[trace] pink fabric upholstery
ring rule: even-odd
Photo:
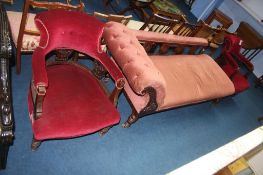
[[[8,11],[7,10],[7,14],[10,25],[13,41],[15,45],[16,47],[18,38],[19,30],[20,25],[22,16],[22,12]],[[22,49],[22,51],[28,51],[30,52],[34,50],[39,44],[40,37],[38,36],[34,36],[25,34],[23,38]],[[29,13],[28,15],[28,19],[26,27],[27,30],[38,31],[38,30],[35,25],[34,20],[35,14]]]
[[[158,110],[161,110],[204,101],[227,96],[233,94],[235,90],[233,84],[224,72],[210,56],[206,55],[183,55],[161,56],[148,56],[144,49],[140,44],[138,40],[142,39],[148,41],[157,41],[193,45],[200,45],[207,46],[207,40],[201,38],[181,37],[164,34],[159,34],[150,32],[129,30],[126,26],[113,22],[108,22],[105,26],[103,36],[108,47],[112,54],[114,59],[121,68],[127,79],[128,83],[125,84],[125,92],[138,113],[145,107],[149,100],[148,95],[141,94],[142,90],[149,86],[155,87],[157,94]]]
[[[124,90],[126,94],[127,95],[129,100],[131,101],[133,106],[137,112],[140,112],[147,104],[149,100],[149,95],[147,93],[144,95],[138,95],[138,93],[134,92],[132,88],[131,90],[131,87],[127,81],[127,79],[124,87]]]
[[[159,108],[165,109],[173,107],[182,106],[188,104],[196,103],[200,102],[232,95],[235,91],[233,84],[226,74],[222,70],[212,58],[207,55],[203,54],[204,55],[183,55],[161,56],[151,56],[152,61],[163,75],[166,81],[167,87],[166,93],[167,91],[166,97],[163,105]]]
[[[156,89],[158,98],[157,97],[157,102],[160,106],[162,104],[165,97],[166,91],[165,93],[166,85],[165,81],[162,75],[155,66],[150,59],[143,48],[138,41],[132,30],[130,30],[123,25],[118,23],[112,22],[108,22],[110,23],[106,23],[103,34],[106,44],[111,52],[114,58],[117,63],[121,68],[127,79],[132,90],[138,95],[144,95],[143,91],[145,88],[150,86]]]
[[[32,129],[34,134],[34,138],[38,140],[43,140],[57,138],[70,138],[84,135],[95,132],[103,128],[119,123],[120,119],[120,115],[105,93],[101,88],[99,83],[90,72],[77,66],[70,64],[60,65],[52,65],[47,67],[47,72],[49,79],[49,84],[43,105],[43,112],[40,118],[36,120],[32,120],[32,115],[33,109],[31,92],[29,92],[28,103],[29,101],[29,112],[31,117],[32,125]]]
[[[190,45],[207,46],[208,46],[208,42],[207,39],[195,37],[190,37],[180,36],[169,34],[160,33],[143,31],[135,30],[133,30],[133,32],[136,36],[138,40],[143,41],[161,42],[170,43],[185,44]]]

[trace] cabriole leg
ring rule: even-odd
[[[36,151],[41,144],[41,141],[37,140],[33,137],[32,141],[31,148],[32,151]]]
[[[103,129],[99,131],[99,135],[102,136],[107,133],[112,126],[108,126],[110,127],[103,128]]]
[[[132,114],[131,114],[126,122],[122,124],[123,129],[124,128],[128,128],[134,123],[138,120],[139,116],[137,112],[134,110],[133,110]]]

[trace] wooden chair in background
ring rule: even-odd
[[[146,21],[146,16],[148,16],[148,14],[146,13],[144,9],[150,7],[148,6],[156,0],[130,0],[129,3],[128,7],[127,7],[120,12],[118,14],[122,15],[129,11],[135,11],[139,13],[139,16],[142,21]]]
[[[98,12],[94,12],[94,16],[98,17],[99,18],[105,19],[107,21],[112,21],[121,23],[125,25],[127,25],[130,20],[132,19],[132,15],[130,15],[126,16],[122,15],[106,14]]]
[[[244,49],[242,53],[243,54],[250,60],[251,60],[263,50],[263,36],[258,32],[249,24],[243,21],[242,21],[236,31],[237,35],[243,40],[242,47]]]
[[[216,9],[208,16],[208,17],[205,21],[206,23],[210,25],[214,20],[220,23],[219,27],[220,26],[224,28],[227,29],[233,24],[233,20],[222,12],[220,10]]]
[[[173,34],[180,36],[197,37],[204,38],[208,40],[209,44],[210,55],[213,55],[216,50],[224,43],[224,36],[227,34],[234,34],[221,27],[217,28],[209,25],[203,21],[200,21],[196,24],[192,24],[185,21],[184,21],[180,23],[173,28]],[[167,52],[167,49],[171,47],[166,44],[163,44],[161,47],[161,53],[163,54]],[[177,53],[181,53],[181,52],[178,47],[176,50]]]
[[[143,30],[145,31],[161,33],[174,34],[173,29],[174,27],[184,21],[184,18],[179,15],[178,14],[178,19],[166,18],[168,17],[161,16],[157,14],[155,14],[149,18],[139,30]],[[152,52],[154,48],[155,48],[157,43],[156,43],[149,41],[143,44],[144,47],[147,53]]]
[[[12,4],[15,2],[12,0],[0,0],[0,2],[6,2]]]
[[[21,71],[21,54],[24,53],[32,53],[34,49],[38,46],[39,42],[39,33],[34,23],[34,19],[35,15],[34,13],[29,13],[29,7],[44,9],[48,10],[53,9],[59,9],[70,10],[83,11],[84,9],[84,5],[81,0],[79,0],[79,4],[75,5],[70,5],[70,0],[66,0],[66,3],[56,2],[52,1],[52,2],[45,1],[25,0],[24,5],[23,12],[19,12],[9,11],[7,13],[9,21],[10,21],[12,36],[13,41],[17,49],[16,52],[16,72],[19,74]]]

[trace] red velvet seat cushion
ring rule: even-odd
[[[42,140],[56,138],[69,138],[84,135],[95,132],[103,128],[116,124],[120,121],[120,117],[119,113],[110,101],[105,93],[101,88],[97,80],[93,77],[89,71],[72,64],[59,64],[57,65],[51,65],[47,67],[47,72],[49,79],[49,84],[43,105],[43,112],[40,118],[32,122],[33,132],[35,139]],[[31,115],[32,113],[32,100],[31,93],[29,93],[29,109]]]

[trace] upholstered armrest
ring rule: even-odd
[[[108,47],[116,62],[124,74],[131,88],[136,94],[141,95],[145,95],[146,89],[150,87],[155,89],[157,96],[156,100],[157,100],[158,105],[162,105],[166,92],[166,84],[164,79],[162,75],[155,66],[139,42],[136,36],[132,30],[130,30],[123,25],[114,22],[110,22],[105,25],[103,37]]]
[[[160,33],[144,31],[140,30],[132,30],[132,31],[137,38],[138,40],[143,41],[159,42],[164,43],[178,44],[187,45],[193,45],[204,46],[208,46],[208,40],[203,38],[195,37],[180,36],[169,34]]]
[[[48,79],[46,69],[46,62],[45,57],[43,52],[41,52],[42,48],[38,48],[40,47],[36,48],[33,54],[32,59],[32,66],[33,82],[35,87],[43,86],[46,87],[48,86]]]

